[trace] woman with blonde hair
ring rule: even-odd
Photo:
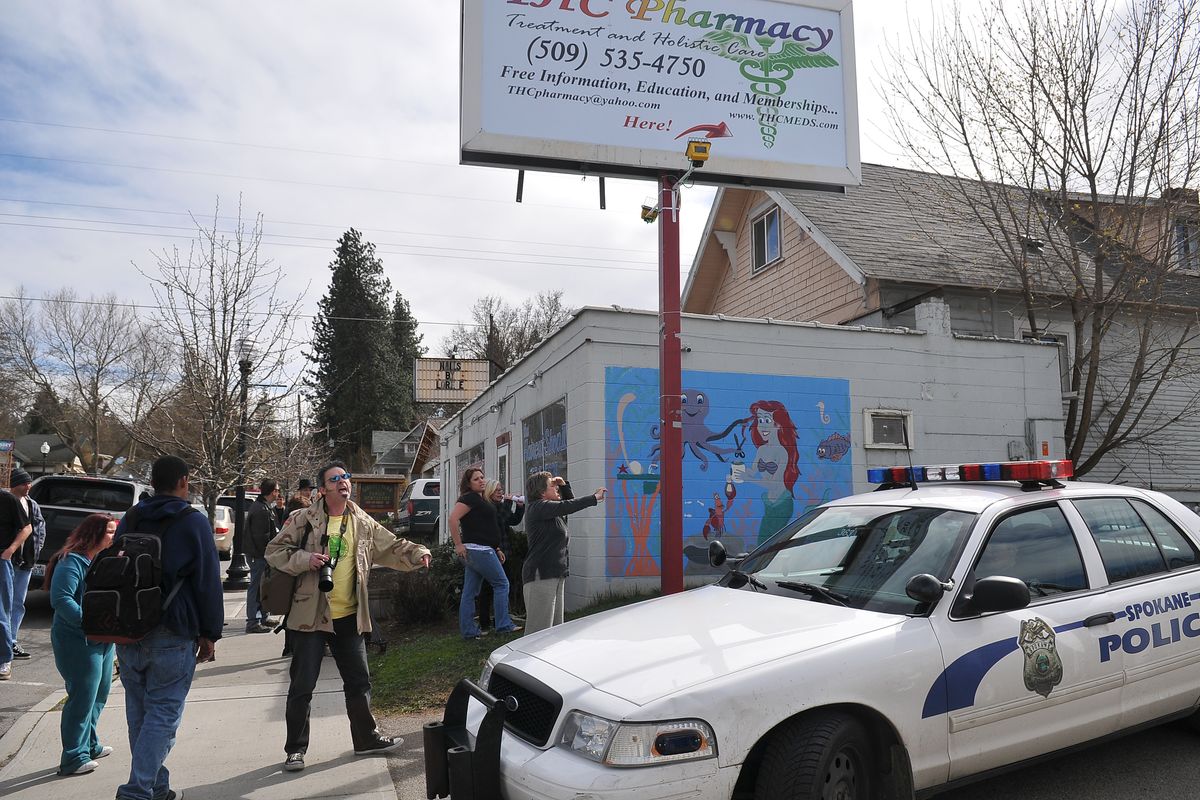
[[[505,494],[503,485],[497,480],[489,479],[485,486],[484,497],[491,502],[497,511],[500,531],[500,544],[497,554],[510,585],[510,610],[511,608],[511,587],[513,579],[508,564],[512,530],[513,526],[520,524],[525,512],[524,499]],[[478,598],[478,616],[480,630],[486,630],[490,625],[491,617],[490,613],[494,598],[491,584],[484,582]]]

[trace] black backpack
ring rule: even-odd
[[[160,520],[143,521],[136,506],[125,515],[126,529],[119,540],[97,557],[86,574],[82,606],[82,628],[87,640],[128,645],[139,641],[161,623],[163,613],[173,600],[183,581],[178,581],[164,599],[162,560],[162,539],[175,522],[198,510],[188,504],[178,513]]]

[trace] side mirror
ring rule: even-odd
[[[976,581],[971,601],[971,610],[976,613],[1013,611],[1025,608],[1032,601],[1028,586],[1021,579],[1005,576],[990,576]]]
[[[930,574],[918,574],[909,579],[905,588],[907,596],[916,601],[932,605],[939,601],[949,587],[948,584],[944,584],[937,578]]]
[[[719,567],[723,565],[727,559],[727,552],[722,543],[718,540],[712,540],[708,546],[708,559],[711,566],[715,567]]]

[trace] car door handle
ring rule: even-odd
[[[1082,624],[1086,627],[1092,627],[1115,622],[1117,616],[1112,612],[1104,612],[1086,618]]]

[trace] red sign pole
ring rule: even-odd
[[[679,197],[674,176],[663,173],[660,177],[659,254],[660,323],[660,486],[661,588],[664,595],[683,591],[682,497],[681,342]]]

